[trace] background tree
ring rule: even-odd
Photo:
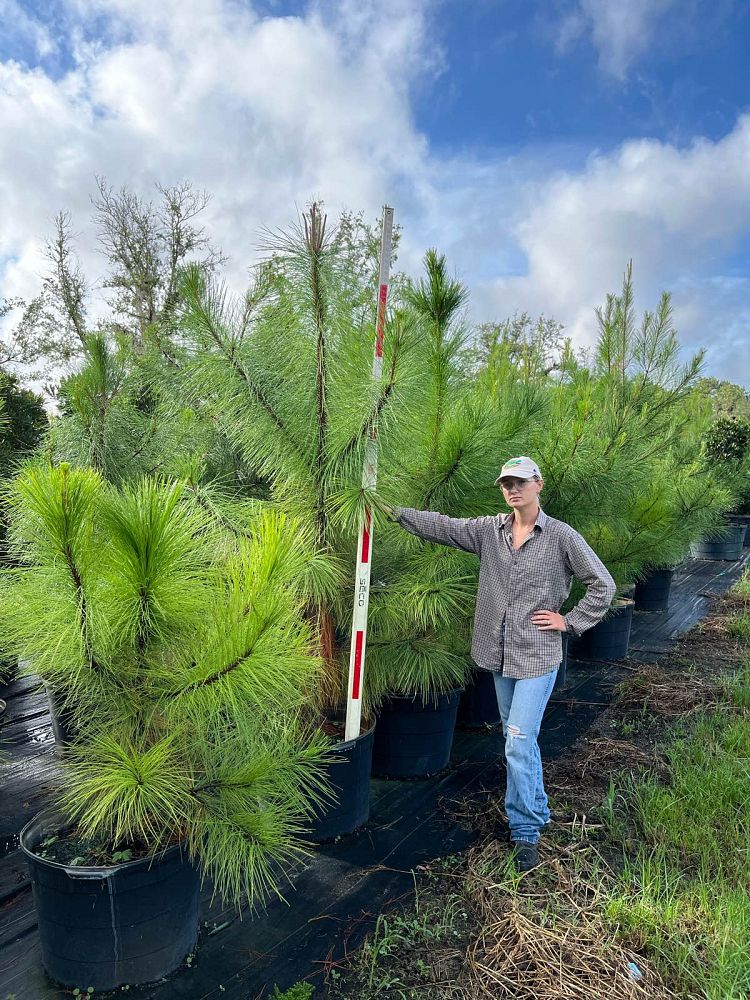
[[[750,449],[750,423],[736,418],[721,417],[709,427],[704,439],[704,452],[708,461],[718,463],[727,463],[736,467],[742,464]]]
[[[552,318],[541,315],[534,320],[528,313],[524,312],[499,322],[483,322],[472,335],[463,353],[463,361],[470,370],[481,370],[490,390],[496,381],[503,381],[503,374],[510,365],[520,372],[529,369],[545,377],[560,368],[567,342],[563,335],[564,326]]]
[[[44,243],[44,255],[50,269],[43,278],[40,292],[28,303],[19,297],[4,301],[0,311],[0,319],[16,312],[21,316],[18,323],[3,340],[0,364],[32,368],[38,377],[49,377],[62,365],[66,364],[81,351],[86,331],[86,298],[88,289],[85,277],[75,256],[70,214],[61,211],[56,217],[54,223],[54,235]]]
[[[183,182],[167,188],[157,184],[158,198],[148,201],[126,187],[116,190],[102,178],[97,179],[98,192],[93,200],[94,220],[99,248],[106,266],[100,283],[85,274],[76,252],[76,238],[70,213],[62,211],[56,216],[53,236],[45,243],[45,254],[49,267],[38,295],[28,302],[16,298],[3,303],[1,316],[19,310],[21,318],[4,343],[2,364],[33,366],[37,376],[50,379],[50,387],[71,362],[86,355],[86,337],[93,332],[126,338],[134,355],[142,355],[150,343],[155,345],[167,359],[172,358],[173,319],[176,306],[179,269],[187,260],[197,260],[207,272],[221,263],[222,256],[211,244],[198,220],[208,203],[208,195]],[[91,291],[96,283],[109,290],[108,313],[92,323]]]
[[[724,417],[734,419],[750,421],[750,394],[744,387],[725,380],[721,380],[711,377],[706,377],[699,380],[695,386],[694,395],[705,399],[710,405],[709,417],[714,420]]]
[[[187,181],[171,187],[156,186],[160,196],[156,202],[147,202],[126,187],[116,191],[102,179],[98,179],[98,196],[94,199],[95,217],[101,251],[109,267],[103,286],[112,290],[110,324],[115,331],[125,333],[131,342],[134,353],[142,354],[151,338],[168,358],[171,354],[169,338],[177,305],[179,268],[188,260],[195,260],[206,273],[224,261],[222,255],[212,248],[204,230],[194,223],[209,203],[208,194],[194,190]]]
[[[720,417],[706,428],[701,439],[702,450],[701,457],[704,469],[733,495],[732,511],[741,514],[750,513],[750,423],[744,420],[730,417]]]
[[[2,407],[3,421],[0,439],[0,476],[7,476],[15,465],[30,455],[40,444],[48,425],[47,415],[41,397],[22,386],[18,377],[0,369],[0,407]]]

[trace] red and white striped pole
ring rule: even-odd
[[[370,587],[373,529],[372,513],[368,505],[360,526],[350,655],[345,740],[352,740],[359,736],[361,721],[363,680]],[[383,213],[377,309],[375,344],[372,372],[373,382],[379,382],[382,376],[383,349],[392,239],[393,209],[385,205]],[[377,477],[377,423],[375,422],[366,443],[366,452],[362,480],[363,488],[371,490],[375,488]]]

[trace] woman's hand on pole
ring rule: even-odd
[[[566,624],[563,616],[558,613],[546,610],[540,610],[533,613],[530,620],[541,630],[556,630],[562,632],[567,631]]]
[[[374,492],[370,496],[370,500],[374,509],[379,513],[385,516],[389,520],[393,520],[393,515],[394,507],[384,501],[381,496]]]

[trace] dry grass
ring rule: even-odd
[[[507,825],[502,798],[494,791],[483,790],[455,799],[442,800],[441,808],[446,818],[452,821],[471,828],[476,831],[481,839],[496,835],[499,829]],[[501,779],[497,780],[498,787]]]
[[[492,856],[498,845],[489,844],[469,854],[466,876],[477,925],[483,930],[467,950],[460,991],[449,994],[457,1000],[482,997],[529,1000],[670,1000],[675,997],[645,960],[615,940],[611,928],[606,928],[601,916],[607,868],[593,847],[582,844],[543,853],[543,863],[535,872],[523,877],[500,877],[492,872]],[[635,979],[629,964],[634,963],[641,974]]]
[[[576,762],[580,770],[581,778],[585,778],[592,768],[600,777],[603,773],[607,776],[617,773],[626,772],[633,773],[645,770],[662,775],[668,774],[668,766],[664,755],[650,747],[645,748],[624,740],[602,736],[587,741],[585,750],[577,756]]]
[[[633,674],[619,686],[616,692],[616,708],[620,714],[636,712],[665,717],[681,717],[716,706],[721,701],[722,685],[720,676],[705,676],[692,672],[670,670],[660,666],[647,665]]]
[[[542,847],[542,865],[523,877],[513,872],[507,849],[490,838],[442,870],[434,887],[420,889],[419,906],[411,919],[396,918],[376,931],[358,957],[355,981],[349,980],[344,997],[439,1000],[678,1000],[646,958],[626,946],[604,919],[606,892],[613,883],[612,872],[594,847],[583,839],[573,844]]]

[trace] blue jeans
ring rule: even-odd
[[[493,674],[505,742],[505,754],[507,766],[507,787],[505,805],[512,840],[537,843],[543,826],[549,822],[550,816],[547,797],[543,785],[542,762],[537,740],[544,711],[554,686],[558,668],[537,678],[515,679],[504,677],[498,671]]]

